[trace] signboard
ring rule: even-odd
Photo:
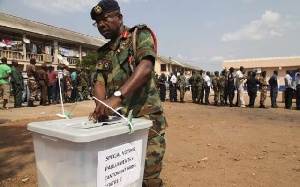
[[[133,183],[140,178],[141,172],[141,162],[145,162],[145,160],[141,160],[143,147],[142,146],[142,140],[138,140],[133,142],[124,144],[113,148],[98,152],[98,157],[97,180],[97,187],[123,187],[129,184]]]

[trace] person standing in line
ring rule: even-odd
[[[277,103],[278,87],[278,71],[276,70],[274,70],[274,72],[272,76],[270,78],[268,82],[270,86],[270,90],[271,102],[271,107],[274,108],[278,108]]]
[[[235,93],[234,95],[235,88],[234,83],[235,78],[233,74],[234,72],[234,68],[232,67],[229,68],[229,73],[227,77],[228,77],[227,80],[227,90],[229,101],[230,107],[233,107],[234,106],[233,102]]]
[[[299,110],[300,110],[300,68],[298,68],[296,73],[295,76],[296,92],[297,93],[296,96],[296,109]]]
[[[7,59],[6,57],[2,57],[0,67],[0,89],[2,90],[2,94],[3,102],[2,109],[9,109],[9,107],[7,107],[8,102],[10,95],[10,84],[9,80],[11,73],[11,69],[7,64]]]
[[[255,100],[257,96],[257,85],[259,84],[259,80],[256,77],[256,72],[252,72],[247,79],[246,83],[247,87],[248,94],[249,98],[249,103],[248,107],[253,108],[254,108],[255,102]]]
[[[224,76],[225,82],[224,86],[224,90],[223,93],[224,91],[223,101],[224,103],[223,104],[224,106],[228,106],[229,105],[227,101],[228,101],[228,71],[226,67],[225,68],[222,72],[224,72],[221,74],[225,74],[222,76]]]
[[[196,84],[196,103],[198,104],[202,103],[200,104],[204,104],[203,102],[203,98],[202,94],[205,92],[203,92],[204,88],[203,87],[204,83],[204,79],[202,75],[203,74],[203,70],[198,71],[200,72],[197,71],[195,76]]]
[[[219,78],[218,84],[220,97],[220,106],[224,106],[228,105],[226,100],[226,104],[224,101],[225,96],[224,98],[224,96],[226,88],[226,81],[227,83],[226,76],[227,72],[225,68],[221,73],[220,77]]]
[[[292,109],[292,103],[293,91],[294,89],[292,84],[292,80],[291,73],[292,73],[289,69],[288,71],[287,69],[286,74],[284,78],[285,84],[285,108],[288,109]]]
[[[219,82],[219,73],[220,72],[216,71],[214,72],[214,76],[212,80],[212,84],[214,92],[214,106],[219,106],[220,94],[218,82]]]
[[[36,63],[36,59],[32,58],[31,60],[30,58],[30,64],[26,66],[26,70],[28,78],[29,97],[29,98],[27,106],[30,107],[35,107],[34,102],[36,98],[37,92],[37,85],[38,75],[36,71],[35,65]]]
[[[204,82],[205,98],[205,105],[210,105],[209,99],[210,93],[211,82],[210,73],[211,72],[207,71],[205,76],[204,77]]]
[[[14,107],[17,108],[22,107],[22,101],[23,103],[22,97],[23,85],[23,79],[21,74],[17,69],[18,65],[18,61],[16,60],[12,60],[11,77],[11,82],[14,98]]]
[[[39,78],[39,83],[41,91],[41,94],[40,105],[44,106],[48,105],[47,102],[47,98],[48,88],[49,82],[48,77],[46,73],[47,69],[47,66],[44,62],[41,66],[41,69],[37,71]]]
[[[236,77],[236,86],[238,93],[238,106],[243,108],[247,107],[245,106],[244,95],[244,81],[247,77],[244,76],[245,72],[246,72],[244,67],[242,66],[240,66],[240,70],[238,72],[237,70]]]
[[[197,92],[197,85],[196,78],[195,79],[196,74],[195,71],[192,71],[192,75],[189,80],[189,84],[191,85],[192,101],[194,103],[196,103],[196,99],[198,98],[196,98]]]
[[[260,104],[259,108],[268,108],[265,105],[265,101],[267,97],[267,93],[268,85],[266,78],[266,73],[268,72],[264,71],[261,73],[261,77],[259,79],[259,87],[261,95],[260,96]]]
[[[48,77],[49,81],[51,96],[51,101],[50,99],[49,103],[54,104],[58,103],[56,102],[57,96],[57,73],[58,72],[54,71],[54,67],[51,66],[50,68],[50,72]]]
[[[175,74],[176,73],[171,73],[170,86],[170,101],[173,102],[177,102],[177,78]]]
[[[153,121],[153,125],[149,132],[147,145],[146,156],[142,187],[160,187],[164,186],[163,182],[160,175],[166,145],[164,135],[167,124],[165,116],[159,96],[155,81],[155,75],[154,68],[157,49],[156,37],[152,31],[145,25],[138,25],[132,28],[129,28],[123,25],[123,17],[118,2],[114,0],[101,0],[91,11],[91,18],[95,21],[95,25],[102,36],[109,41],[98,50],[99,54],[97,64],[97,80],[95,84],[94,96],[113,108],[123,107],[121,110],[121,115],[128,116],[130,111],[132,111],[132,117],[148,119]],[[100,102],[96,100],[96,106],[93,112],[89,115],[89,119],[96,122],[114,113],[108,108]]]
[[[184,73],[182,70],[180,73],[180,76],[178,77],[177,84],[179,88],[180,94],[180,103],[184,103],[185,90],[186,86],[186,79],[184,75]]]
[[[164,73],[161,73],[161,75],[158,80],[159,88],[160,98],[163,103],[166,99],[166,77]]]

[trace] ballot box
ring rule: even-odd
[[[93,123],[88,121],[87,117],[81,117],[79,118],[67,119],[29,123],[27,129],[32,132],[35,156],[38,178],[38,183],[40,187],[123,187],[141,187],[143,176],[148,134],[149,129],[152,125],[152,121],[143,119],[132,119],[132,132],[130,129],[127,120],[117,117],[111,117],[104,123]]]

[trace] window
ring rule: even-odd
[[[166,71],[166,64],[161,64],[161,71]]]

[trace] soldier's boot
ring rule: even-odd
[[[143,180],[143,184],[142,187],[164,187],[162,180],[160,178],[156,178],[156,179]]]
[[[32,102],[34,101],[28,101],[28,107],[35,107],[34,103]]]

